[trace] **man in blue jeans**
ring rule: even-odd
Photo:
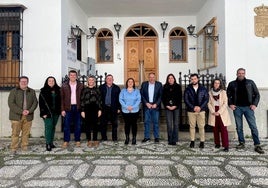
[[[236,128],[238,136],[239,143],[236,147],[237,149],[241,149],[245,148],[245,142],[243,130],[243,115],[244,115],[251,130],[252,137],[254,142],[255,151],[261,154],[265,153],[264,152],[261,147],[258,134],[258,130],[256,125],[256,121],[255,117],[254,112],[258,104],[260,99],[260,95],[257,87],[254,81],[245,78],[245,69],[240,67],[237,71],[237,79],[229,83],[227,90],[228,100],[228,105],[233,111],[234,116],[236,124]]]
[[[69,82],[63,84],[61,88],[61,114],[64,118],[64,142],[62,146],[62,148],[67,148],[69,144],[70,140],[71,128],[71,123],[75,124],[74,125],[74,135],[76,144],[76,148],[81,146],[80,142],[81,130],[81,114],[80,116],[81,111],[80,98],[82,89],[84,88],[83,84],[78,81],[77,80],[77,72],[74,70],[70,70],[68,75],[69,77]]]
[[[146,142],[150,141],[150,128],[151,122],[153,125],[153,130],[155,141],[157,144],[159,141],[159,112],[161,108],[162,88],[162,83],[158,81],[156,81],[155,74],[156,73],[149,73],[149,81],[146,81],[142,83],[140,91],[141,93],[141,100],[143,104],[144,116],[145,116],[144,125],[144,138],[141,142]]]

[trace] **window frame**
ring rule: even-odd
[[[96,63],[99,64],[103,64],[114,63],[114,47],[113,42],[114,36],[111,30],[106,28],[101,28],[103,29],[100,29],[96,35]],[[101,60],[100,59],[100,52],[99,50],[100,44],[99,42],[101,41],[109,41],[111,44],[111,56],[110,60],[105,61]]]
[[[187,52],[188,46],[188,37],[187,33],[185,29],[181,27],[175,27],[170,31],[169,36],[169,62],[172,63],[187,63],[188,61],[188,50]],[[183,54],[181,59],[177,60],[172,58],[172,45],[171,47],[172,42],[171,41],[176,39],[177,40],[182,40],[183,46],[182,50],[182,54]],[[171,35],[174,34],[175,34],[175,36]]]
[[[18,79],[21,74],[22,70],[21,66],[23,58],[23,13],[26,7],[22,5],[0,5],[0,18],[1,22],[0,27],[0,34],[2,38],[0,43],[4,45],[0,50],[2,50],[0,59],[1,67],[5,69],[5,63],[8,70],[4,74],[0,73],[0,90],[9,90],[17,86],[18,86]]]
[[[218,56],[218,41],[215,41],[209,38],[205,34],[205,29],[204,31],[205,26],[196,34],[198,35],[197,46],[197,68],[200,70],[206,70],[218,66],[218,60],[217,62]],[[214,17],[205,25],[210,24],[211,24],[215,26],[214,30],[212,34],[214,37],[217,32],[217,19],[218,18]],[[212,47],[212,49],[209,48]]]

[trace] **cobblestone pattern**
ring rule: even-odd
[[[135,146],[125,146],[122,141],[117,143],[109,142],[102,142],[98,148],[87,148],[85,143],[82,143],[82,147],[76,148],[72,142],[68,149],[55,148],[52,152],[45,151],[43,142],[35,140],[29,151],[25,152],[20,151],[15,155],[11,154],[8,148],[10,144],[6,141],[0,141],[0,187],[98,187],[126,187],[130,188],[135,187],[189,187],[264,187],[268,187],[268,140],[261,141],[266,154],[261,155],[255,152],[251,142],[247,142],[246,148],[242,150],[234,150],[235,142],[230,143],[231,147],[229,152],[223,152],[222,149],[215,149],[213,142],[207,142],[204,149],[194,148],[190,150],[188,142],[181,142],[176,146],[169,146],[163,140],[158,144],[151,142],[143,144],[139,143]],[[62,144],[59,141],[57,145]]]

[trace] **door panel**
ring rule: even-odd
[[[125,74],[126,76],[125,81],[126,79],[131,77],[134,79],[136,84],[138,84],[139,80],[139,55],[139,49],[140,43],[139,45],[139,40],[129,40],[127,43],[127,61],[125,69],[126,74]]]
[[[143,55],[144,63],[144,67],[145,79],[146,79],[149,73],[152,72],[156,73],[156,63],[155,52],[156,54],[155,47],[155,40],[146,40],[144,41],[143,42],[143,51],[144,57]],[[157,77],[157,74],[156,75]]]
[[[146,80],[149,72],[157,72],[156,48],[156,39],[143,39],[140,38],[136,39],[127,39],[126,44],[127,48],[126,53],[126,58],[127,60],[125,66],[125,80],[126,80],[131,77],[134,78],[136,86],[140,85],[140,81],[139,70],[140,64],[142,64],[142,70],[140,70],[142,75],[141,74],[143,81],[144,79]]]

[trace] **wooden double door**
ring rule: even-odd
[[[157,33],[153,27],[147,24],[140,23],[134,25],[130,27],[126,33],[125,38],[125,57],[124,68],[125,82],[129,78],[134,78],[136,86],[139,86],[144,81],[148,79],[148,75],[150,72],[154,72],[158,78],[158,40]]]
[[[136,39],[126,39],[126,47],[125,56],[126,54],[125,60],[126,58],[125,67],[125,80],[126,80],[131,77],[135,79],[135,83],[137,86],[141,84],[142,81],[147,80],[149,72],[155,72],[157,77],[158,73],[158,66],[157,45],[157,39],[143,38],[142,39],[138,38]]]

